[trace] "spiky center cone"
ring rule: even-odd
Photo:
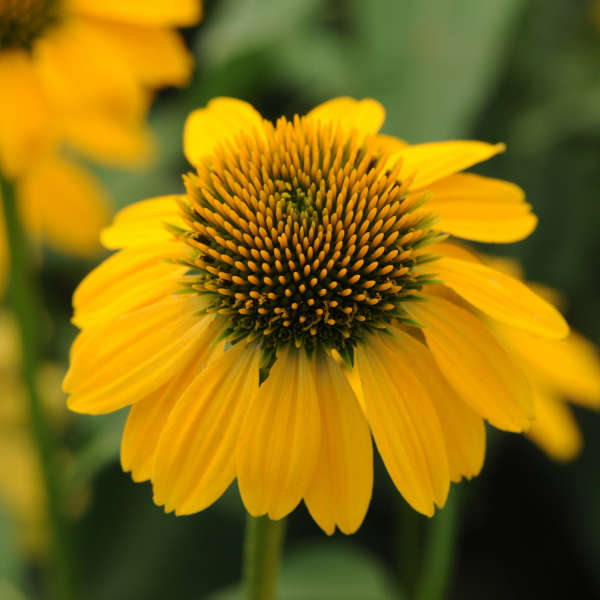
[[[356,131],[349,132],[297,116],[291,121],[281,117],[275,125],[265,121],[264,131],[240,133],[233,142],[222,145],[198,166],[197,173],[186,176],[187,201],[181,204],[187,228],[174,233],[194,250],[188,264],[195,275],[191,289],[211,296],[209,309],[227,319],[226,334],[233,343],[245,337],[258,340],[265,353],[265,364],[274,359],[276,349],[290,342],[311,352],[318,348],[335,349],[350,363],[355,345],[374,329],[383,328],[394,319],[405,320],[404,304],[420,289],[428,275],[417,274],[414,267],[428,259],[419,248],[436,237],[422,211],[415,211],[417,201],[406,195],[406,182],[399,181],[400,165],[391,165],[374,138],[362,139]]]
[[[21,48],[30,49],[34,41],[50,26],[58,19],[60,7],[60,0],[0,0],[0,50],[11,48]]]

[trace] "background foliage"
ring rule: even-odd
[[[144,173],[101,172],[119,207],[147,197],[182,191],[181,174],[188,168],[181,153],[181,132],[186,113],[217,95],[231,95],[251,101],[267,118],[304,111],[331,96],[377,97],[388,110],[384,131],[414,142],[459,137],[506,141],[509,151],[486,166],[486,173],[515,181],[524,187],[541,223],[529,240],[505,249],[523,260],[529,277],[563,289],[569,321],[593,340],[600,343],[600,235],[600,78],[600,4],[582,0],[325,0],[206,0],[205,22],[186,34],[198,64],[192,85],[184,91],[164,91],[154,106],[151,119],[160,142],[160,159]],[[486,465],[478,480],[460,486],[461,513],[450,598],[600,598],[600,482],[597,465],[600,455],[599,414],[576,411],[586,439],[583,455],[571,465],[554,465],[523,437],[498,433],[491,435]],[[71,457],[65,461],[65,477],[86,502],[74,517],[73,532],[82,598],[122,600],[233,598],[239,576],[244,516],[236,489],[200,515],[176,519],[152,505],[150,485],[134,483],[119,470],[118,446],[125,413],[103,417],[71,416],[63,438]],[[325,538],[301,507],[289,519],[281,599],[383,599],[398,597],[422,567],[419,556],[430,521],[407,510],[382,468],[378,468],[373,502],[364,525],[356,536]],[[43,294],[50,316],[48,358],[65,364],[74,329],[69,323],[71,291],[92,265],[48,253],[43,266]],[[39,598],[39,566],[18,545],[12,516],[0,506],[0,599]]]

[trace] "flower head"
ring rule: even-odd
[[[0,0],[0,82],[3,92],[0,98],[0,165],[4,173],[11,176],[21,174],[40,155],[64,141],[95,159],[120,164],[139,160],[149,153],[151,139],[145,123],[150,91],[160,86],[185,84],[191,69],[191,59],[178,35],[170,27],[195,24],[201,17],[201,0],[180,0],[145,3],[134,0],[98,2],[90,0]]]
[[[96,414],[132,405],[123,438],[122,463],[135,480],[152,479],[155,501],[178,514],[194,513],[213,503],[236,478],[245,507],[253,515],[285,516],[302,500],[324,531],[354,532],[362,522],[370,500],[373,477],[371,435],[397,488],[414,509],[428,515],[445,502],[450,482],[479,473],[486,443],[483,419],[505,430],[524,431],[534,416],[530,388],[513,357],[492,335],[482,315],[553,340],[566,336],[569,329],[558,312],[518,280],[464,258],[461,249],[444,241],[448,234],[479,241],[510,242],[526,237],[537,224],[517,185],[459,172],[498,153],[504,146],[468,141],[411,145],[377,133],[385,115],[377,101],[340,98],[321,105],[303,117],[267,122],[247,103],[221,97],[188,117],[183,146],[196,171],[186,176],[187,195],[153,199],[125,208],[102,236],[106,247],[121,249],[87,277],[75,293],[75,322],[83,330],[74,344],[65,386],[72,410]]]
[[[201,16],[201,0],[164,0],[148,3],[133,0],[97,2],[93,0],[0,0],[0,173],[14,182],[22,219],[31,235],[43,240],[57,250],[88,258],[98,251],[98,233],[108,222],[112,210],[106,192],[91,173],[64,155],[62,148],[66,145],[101,162],[127,166],[150,157],[153,143],[146,119],[152,91],[162,86],[186,84],[193,63],[180,37],[172,27],[197,23]],[[4,227],[0,225],[0,287],[3,287],[5,243]]]

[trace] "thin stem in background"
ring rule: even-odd
[[[274,521],[265,516],[256,518],[248,515],[247,519],[244,555],[244,567],[243,576],[245,592],[244,600],[274,600],[276,596],[276,587],[279,562],[284,534],[285,520]]]
[[[62,511],[61,492],[56,464],[55,441],[44,412],[44,408],[37,388],[36,375],[41,357],[42,343],[40,332],[43,328],[43,310],[31,259],[29,246],[19,217],[13,185],[0,174],[0,186],[6,226],[6,234],[9,250],[10,285],[9,290],[11,304],[16,316],[21,339],[22,367],[22,374],[27,396],[32,435],[37,451],[46,492],[48,517],[50,529],[52,570],[50,577],[53,587],[53,596],[58,600],[75,600],[70,557],[64,516]]]
[[[425,518],[417,512],[402,499],[398,498],[398,508],[396,522],[396,537],[397,541],[396,552],[396,563],[398,571],[398,578],[402,593],[401,598],[412,598],[419,571],[423,541],[422,536]]]
[[[414,596],[415,600],[442,600],[447,597],[452,579],[452,574],[455,557],[456,540],[459,526],[461,490],[456,486],[451,491],[444,508],[438,511],[436,515],[429,521],[428,535],[424,549],[423,558],[420,568]]]

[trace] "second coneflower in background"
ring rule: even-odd
[[[492,330],[498,338],[519,360],[532,389],[537,417],[526,434],[554,460],[567,461],[576,457],[581,449],[583,442],[579,428],[567,400],[587,408],[600,409],[600,359],[597,348],[580,334],[572,331],[567,338],[559,340],[547,339],[501,323],[490,322]],[[515,260],[494,258],[486,256],[481,259],[487,264],[519,279],[524,279],[524,272]],[[559,297],[558,292],[537,283],[529,283],[531,287],[541,296],[556,304]],[[473,261],[478,259],[472,255]]]
[[[75,323],[83,330],[73,344],[70,369],[64,383],[72,410],[98,415],[132,405],[122,442],[122,465],[137,480],[152,480],[155,502],[178,514],[196,513],[214,502],[236,478],[247,512],[280,520],[303,500],[317,523],[326,531],[355,532],[364,518],[372,492],[373,466],[371,435],[397,489],[414,509],[429,516],[446,501],[450,482],[479,473],[485,448],[484,418],[501,430],[526,431],[535,414],[531,390],[519,366],[520,356],[505,349],[488,329],[487,318],[551,340],[566,337],[569,329],[559,312],[519,281],[465,257],[444,240],[447,234],[484,242],[512,242],[527,236],[537,224],[519,188],[511,183],[459,172],[502,151],[504,147],[470,140],[411,145],[378,133],[385,113],[377,101],[342,98],[322,104],[305,116],[266,122],[248,103],[222,97],[190,115],[186,125],[183,149],[196,170],[186,177],[187,195],[151,199],[123,210],[102,237],[107,248],[121,249],[87,277],[74,295]]]
[[[0,174],[15,185],[21,216],[30,234],[42,238],[58,250],[80,256],[89,256],[98,250],[98,232],[110,219],[110,210],[106,195],[98,181],[85,169],[62,152],[65,145],[100,162],[129,167],[147,158],[152,152],[152,139],[147,123],[147,114],[153,91],[161,86],[186,84],[191,71],[192,59],[174,27],[194,25],[201,18],[201,0],[165,0],[148,3],[132,0],[98,2],[93,0],[0,0]],[[0,230],[0,276],[5,252],[4,226]]]

